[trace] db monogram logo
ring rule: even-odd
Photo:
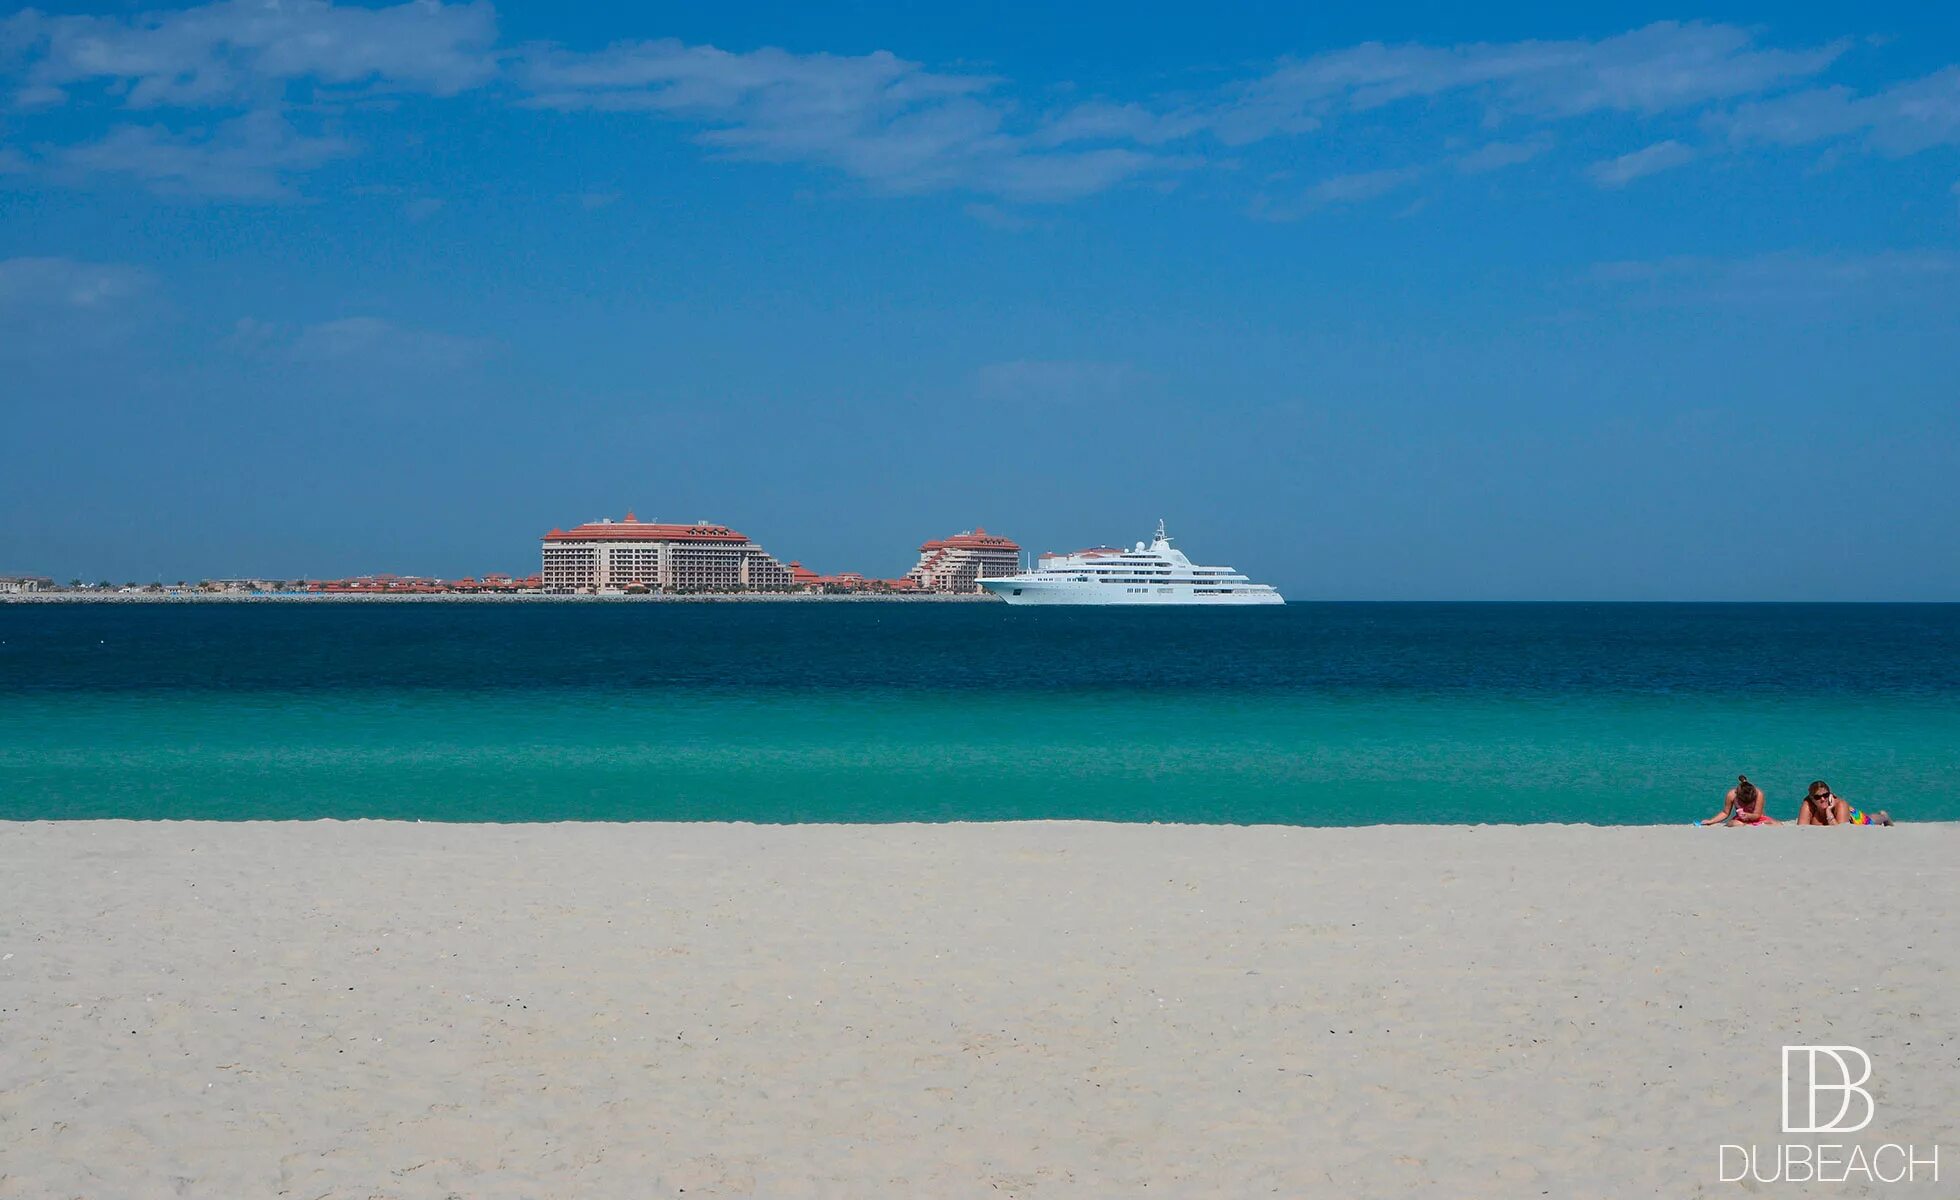
[[[1851,1046],[1788,1046],[1783,1046],[1783,1132],[1788,1133],[1850,1133],[1864,1130],[1876,1116],[1872,1095],[1862,1087],[1872,1075],[1872,1060],[1864,1050]],[[1854,1124],[1846,1122],[1855,1110],[1862,1114]],[[1819,1121],[1820,1114],[1831,1113],[1827,1120]],[[1855,1079],[1851,1059],[1858,1063]]]

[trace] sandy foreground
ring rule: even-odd
[[[1035,823],[949,826],[539,825],[81,822],[0,827],[0,1197],[1249,1196],[1859,1195],[1864,1185],[1721,1184],[1718,1146],[1793,1141],[1940,1146],[1940,1184],[1875,1186],[1871,1194],[1953,1196],[1960,1180],[1960,826],[1809,830],[1386,827],[1338,830]],[[1797,1136],[1780,1132],[1781,1045],[1854,1044],[1871,1052],[1877,1117],[1862,1134]]]

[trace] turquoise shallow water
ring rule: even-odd
[[[1960,819],[1960,606],[1514,605],[1301,605],[1236,612],[1102,612],[920,604],[661,604],[405,605],[304,603],[244,605],[0,605],[0,819],[404,817],[449,820],[654,819],[853,821],[1051,818],[1295,823],[1525,821],[1672,822],[1708,815],[1738,770],[1767,786],[1773,814],[1789,816],[1806,781],[1820,775],[1855,803],[1909,819]]]

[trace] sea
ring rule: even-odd
[[[1326,826],[1389,823],[1683,824],[1714,813],[1739,772],[1765,788],[1772,815],[1792,817],[1806,783],[1822,777],[1853,804],[1907,821],[1960,819],[1960,605],[1311,603],[1224,610],[1029,609],[985,602],[680,603],[634,602],[448,603],[309,602],[0,604],[0,819],[319,819],[863,822],[1058,819]]]

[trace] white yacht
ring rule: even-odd
[[[1230,567],[1197,566],[1172,545],[1161,519],[1152,543],[1137,542],[1132,550],[1098,546],[1064,555],[1043,554],[1033,570],[1010,576],[979,580],[982,587],[1013,605],[1260,605],[1285,603],[1281,594],[1271,585],[1254,583]]]

